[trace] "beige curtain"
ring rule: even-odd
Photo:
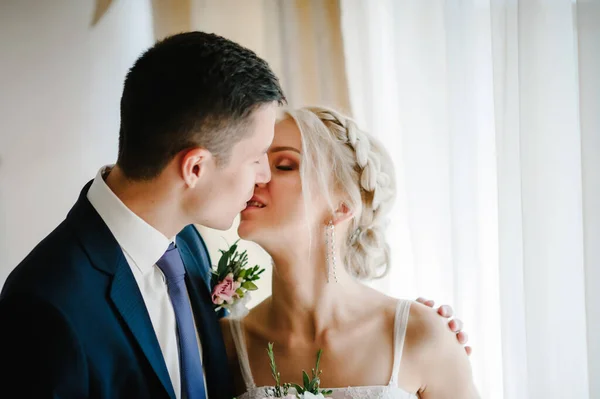
[[[191,0],[150,0],[153,16],[153,23],[154,37],[159,40],[170,34],[180,32],[189,31],[191,28],[191,20],[190,16],[191,4]],[[96,0],[94,12],[91,24],[93,28],[105,15],[109,9],[115,2],[114,0]]]
[[[294,107],[311,104],[323,104],[335,107],[345,112],[349,111],[348,98],[340,24],[339,4],[337,0],[326,1],[318,0],[290,0],[286,1],[272,0],[191,0],[191,28],[216,33],[235,41],[255,51],[262,57],[267,60],[280,78],[290,106]]]
[[[161,39],[171,34],[183,32],[191,30],[191,12],[192,0],[151,0],[152,6],[154,35],[156,39]]]

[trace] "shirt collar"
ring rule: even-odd
[[[104,177],[112,170],[112,165],[108,165],[101,168],[95,178],[87,194],[87,198],[103,220],[125,253],[132,259],[136,266],[144,275],[150,272],[156,263],[166,251],[170,243],[175,241],[175,237],[169,239],[129,209],[112,191],[105,182]]]

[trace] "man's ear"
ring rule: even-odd
[[[201,147],[197,147],[185,151],[182,155],[180,163],[181,167],[181,172],[183,179],[188,187],[193,188],[197,185],[200,180],[207,172],[211,166],[211,162],[213,159],[212,153],[206,149]]]
[[[334,213],[333,218],[333,224],[337,226],[337,225],[353,218],[354,216],[353,212],[345,203],[341,203],[338,207]]]

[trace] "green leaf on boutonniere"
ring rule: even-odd
[[[242,283],[242,288],[244,288],[250,291],[254,291],[258,289],[258,288],[253,282],[249,281],[244,281],[246,282]]]
[[[249,281],[254,281],[259,279],[261,274],[265,271],[265,269],[261,269],[255,274],[246,274],[246,280]]]
[[[218,263],[217,274],[219,278],[219,280],[223,279],[226,275],[228,263],[229,263],[230,253],[228,252],[224,252]]]

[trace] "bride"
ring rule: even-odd
[[[257,185],[254,196],[241,216],[238,232],[240,237],[256,242],[271,255],[274,266],[271,296],[240,319],[228,318],[222,320],[229,361],[235,377],[235,391],[244,399],[264,398],[266,388],[274,384],[266,348],[272,341],[281,381],[298,382],[302,370],[309,372],[314,367],[316,351],[322,349],[320,386],[331,390],[333,398],[476,398],[470,363],[462,346],[435,311],[417,302],[392,298],[368,287],[359,281],[384,275],[389,265],[390,250],[385,241],[384,230],[387,215],[395,198],[393,167],[390,156],[380,143],[357,127],[352,120],[332,110],[314,107],[289,112],[276,126],[275,137],[268,154],[273,178],[269,183]]]

